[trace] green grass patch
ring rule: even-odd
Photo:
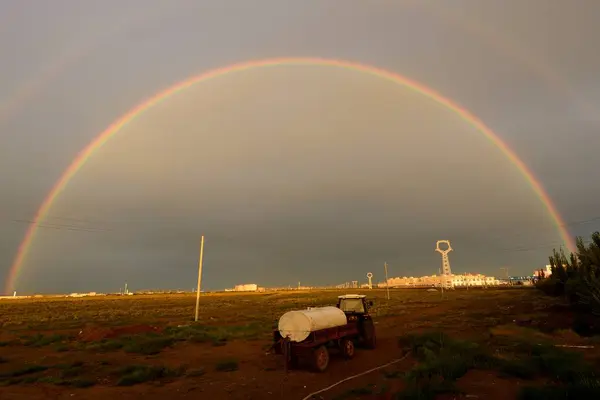
[[[124,345],[123,342],[115,340],[103,340],[96,343],[91,344],[86,346],[86,350],[103,353],[106,352],[114,351],[122,349]]]
[[[235,371],[239,369],[239,364],[237,360],[233,360],[229,359],[231,360],[224,360],[220,362],[215,365],[215,370],[221,372],[228,372]]]
[[[153,337],[132,337],[124,344],[123,349],[126,352],[131,353],[135,353],[145,355],[153,355],[158,354],[164,349],[171,346],[175,340],[169,337]]]
[[[60,378],[67,379],[80,376],[84,371],[84,361],[75,361],[65,364],[59,364],[54,367],[60,370]]]
[[[55,335],[48,335],[36,334],[36,335],[24,337],[23,341],[23,345],[28,346],[37,347],[41,347],[49,345],[54,343],[61,342],[67,339],[67,337],[63,335],[53,334]]]
[[[40,365],[29,365],[15,370],[6,372],[0,373],[0,386],[6,386],[19,384],[26,383],[32,383],[37,381],[40,377],[36,374],[47,370],[48,367]]]
[[[93,386],[97,382],[80,377],[83,372],[84,363],[80,361],[75,361],[67,364],[60,364],[50,367],[35,365],[28,366],[12,371],[4,373],[0,375],[0,386],[5,386],[19,384],[24,384],[41,383],[52,384],[62,386],[68,386],[81,388]],[[58,375],[46,376],[40,376],[38,373],[49,370],[50,368],[59,370]]]
[[[386,379],[394,379],[399,378],[403,376],[402,372],[398,370],[394,370],[396,371],[383,371],[382,373]]]
[[[343,400],[351,398],[354,398],[358,396],[365,396],[374,394],[374,384],[370,384],[364,387],[354,388],[334,397],[334,400]]]
[[[434,400],[438,398],[438,396],[445,394],[458,394],[461,392],[454,387],[454,382],[444,381],[440,379],[442,377],[436,377],[439,379],[431,379],[426,384],[423,382],[419,385],[410,385],[402,392],[397,394],[395,398],[398,400]]]
[[[500,371],[505,374],[525,379],[529,379],[539,376],[545,377],[555,382],[578,385],[591,379],[595,379],[595,375],[592,367],[586,363],[581,353],[565,350],[549,345],[521,344],[518,348],[514,358],[507,361],[503,360],[500,364]]]
[[[553,382],[551,390],[547,388],[527,387],[522,390],[520,399],[599,398],[600,384],[592,366],[586,363],[581,353],[569,351],[551,345],[525,341],[520,342],[511,337],[501,341],[503,346],[497,349],[503,357],[492,356],[488,349],[476,343],[453,339],[438,331],[419,335],[411,335],[400,338],[399,342],[402,347],[409,348],[419,363],[405,375],[407,389],[397,395],[399,399],[434,399],[439,395],[445,393],[456,393],[455,382],[472,369],[494,369],[502,375],[524,379],[545,378]],[[498,346],[498,341],[495,337],[491,342]]]
[[[187,371],[186,376],[189,377],[198,377],[203,376],[206,372],[204,368],[198,368],[196,369],[192,369]]]
[[[59,386],[66,386],[78,388],[86,388],[94,386],[96,383],[96,381],[89,379],[79,377],[71,379],[65,379],[61,377],[51,376],[47,376],[45,377],[41,377],[34,382],[42,383],[51,384]]]
[[[58,364],[54,367],[56,368],[64,369],[66,368],[81,367],[85,364],[83,361],[79,360],[74,360],[76,361],[68,362],[70,363]]]
[[[38,365],[30,365],[15,370],[6,372],[0,373],[0,378],[15,378],[44,371],[48,369],[48,366]]]
[[[166,333],[175,340],[182,341],[189,341],[199,343],[211,343],[216,346],[223,346],[229,341],[238,339],[245,340],[256,340],[270,331],[265,328],[265,324],[253,323],[244,325],[224,326],[214,326],[195,324],[182,327],[176,327],[168,328]]]
[[[145,335],[140,335],[124,336],[117,339],[103,340],[99,342],[91,344],[86,347],[87,350],[97,352],[107,352],[121,350],[129,353],[133,353],[145,355],[154,355],[159,353],[166,348],[171,346],[175,342],[174,338],[167,336],[161,336],[154,334],[149,334]]]
[[[562,386],[558,385],[540,386],[528,386],[521,389],[518,396],[518,400],[553,400],[576,399],[596,399],[600,398],[600,380],[584,382],[576,384],[571,384]]]
[[[455,384],[456,380],[462,377],[471,369],[479,368],[484,369],[494,368],[499,362],[477,343],[453,339],[441,332],[431,332],[419,335],[409,335],[399,338],[399,346],[410,349],[413,355],[419,362],[416,366],[405,374],[406,389],[397,395],[398,399],[412,400],[410,399],[433,400],[441,394],[450,393],[454,394],[458,393]]]
[[[177,369],[173,369],[162,366],[134,365],[122,367],[116,372],[121,376],[117,382],[117,386],[130,386],[147,382],[177,377],[182,375],[185,372],[183,368]]]
[[[411,335],[399,339],[401,346],[408,346],[420,363],[407,374],[408,380],[417,380],[434,376],[439,376],[446,380],[455,380],[463,376],[469,370],[475,368],[489,368],[496,365],[497,361],[476,343],[452,339],[441,332],[435,332],[422,335]]]
[[[94,386],[96,383],[94,380],[82,378],[79,378],[68,381],[70,386],[78,388],[86,388]]]
[[[499,369],[500,373],[500,376],[510,376],[526,380],[535,378],[539,371],[533,364],[526,361],[515,359],[509,359],[501,362]]]

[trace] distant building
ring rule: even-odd
[[[430,275],[432,276],[412,277],[403,277],[389,278],[387,284],[391,287],[428,287],[439,286],[441,278],[439,275]],[[485,286],[495,286],[500,284],[497,278],[487,276],[480,274],[464,274],[462,275],[452,274],[451,279],[452,285],[456,287]],[[386,282],[377,284],[381,288],[386,288]]]
[[[476,286],[493,286],[498,285],[498,281],[495,277],[491,277],[480,274],[467,274],[463,275],[452,275],[452,284],[457,287]]]
[[[233,291],[244,292],[253,292],[258,291],[258,285],[256,284],[239,284],[241,285],[236,285],[233,290]]]
[[[546,265],[545,268],[543,268],[536,270],[533,271],[533,275],[538,278],[542,276],[541,275],[540,271],[543,271],[544,277],[548,277],[552,275],[552,272],[551,265]]]
[[[66,296],[69,297],[80,297],[95,296],[102,295],[95,292],[90,292],[86,293],[72,293]]]

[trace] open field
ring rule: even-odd
[[[385,297],[385,290],[360,290],[247,294],[230,293],[202,295],[200,323],[193,323],[195,296],[179,295],[36,299],[0,301],[0,399],[143,399],[166,398],[301,399],[344,378],[408,355],[403,361],[342,384],[314,397],[318,399],[435,398],[527,399],[565,398],[560,390],[567,388],[575,398],[586,398],[600,383],[593,370],[600,370],[600,339],[580,337],[571,330],[573,315],[557,299],[544,296],[535,289],[480,289],[447,292],[442,300],[440,293],[423,290],[392,290],[390,302]],[[378,334],[378,347],[374,351],[359,349],[354,359],[347,361],[334,355],[328,370],[321,374],[296,369],[284,375],[280,356],[268,353],[272,328],[284,311],[312,306],[334,305],[337,294],[364,293],[374,300],[373,312]],[[555,347],[555,345],[595,346],[585,349]]]

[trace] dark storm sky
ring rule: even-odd
[[[545,264],[550,251],[562,241],[543,205],[518,170],[481,134],[450,111],[413,91],[355,71],[319,66],[281,66],[226,75],[195,86],[142,114],[93,156],[57,200],[37,234],[15,288],[20,292],[113,291],[127,281],[131,288],[193,288],[200,234],[206,234],[204,289],[219,289],[247,282],[269,285],[322,284],[364,279],[369,270],[382,280],[383,261],[389,262],[391,276],[434,274],[441,260],[433,250],[437,239],[451,239],[455,251],[450,255],[453,271],[499,275],[499,267],[511,267],[511,273],[526,273]],[[600,4],[595,1],[506,0],[404,1],[173,1],[143,0],[90,2],[59,0],[48,2],[0,2],[0,285],[4,283],[18,246],[39,205],[77,153],[113,121],[146,98],[190,76],[251,59],[310,56],[351,60],[396,72],[432,88],[471,110],[513,148],[544,185],[574,235],[586,235],[600,228],[599,185],[596,171],[600,121],[600,52],[598,48]]]

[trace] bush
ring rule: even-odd
[[[431,332],[419,335],[409,335],[399,338],[399,346],[404,347],[409,347],[415,357],[420,363],[406,374],[406,389],[396,397],[402,399],[433,399],[441,393],[456,393],[454,382],[467,373],[470,369],[479,368],[490,368],[499,363],[476,343],[453,339],[441,332]]]
[[[564,289],[566,298],[570,303],[579,308],[584,308],[585,305],[583,301],[588,295],[589,290],[582,277],[580,276],[575,276],[572,278],[568,279],[565,285]]]
[[[547,278],[539,281],[535,286],[547,295],[555,297],[561,296],[564,292],[562,283],[557,281],[556,279],[551,278]]]

